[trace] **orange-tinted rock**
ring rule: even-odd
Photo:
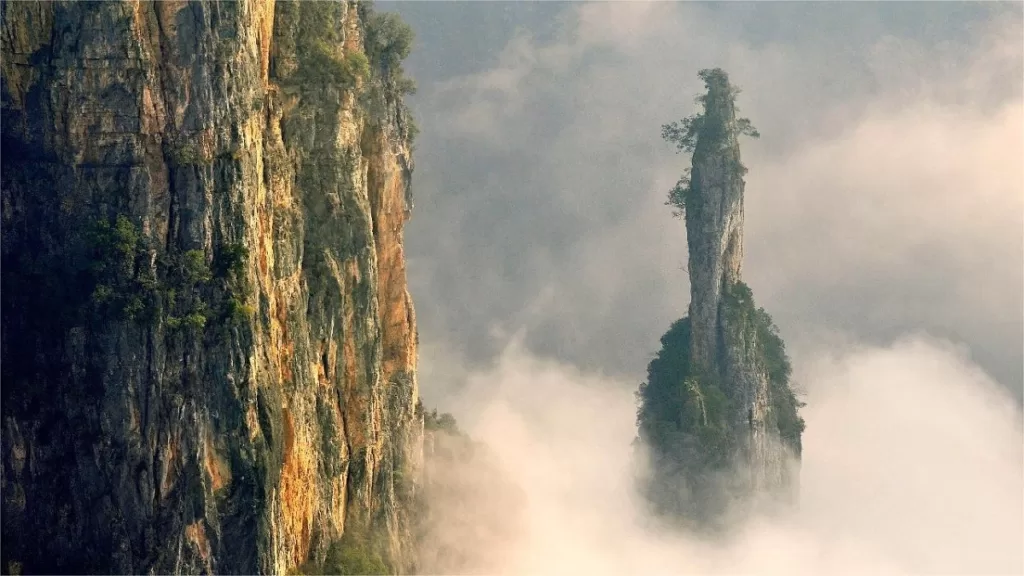
[[[402,234],[411,161],[403,105],[382,68],[350,85],[317,75],[310,41],[322,41],[342,59],[360,51],[368,10],[347,2],[130,1],[3,3],[3,211],[3,566],[19,565],[26,572],[201,572],[282,573],[317,559],[348,529],[385,534],[386,555],[399,567],[409,564],[403,534],[409,529],[396,481],[414,476],[422,426],[416,413],[415,320],[406,284]],[[99,220],[116,229],[120,217],[130,224],[130,258],[96,266],[125,252],[94,245]],[[189,280],[183,263],[198,252],[209,279]],[[240,245],[247,250],[236,272],[219,269],[224,256]]]

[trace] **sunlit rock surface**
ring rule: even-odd
[[[39,573],[282,573],[321,558],[344,531],[369,533],[397,569],[412,562],[406,506],[421,456],[422,415],[416,413],[416,323],[407,289],[401,234],[411,208],[409,122],[393,70],[363,47],[370,11],[351,2],[198,1],[3,2],[2,123],[3,569]]]

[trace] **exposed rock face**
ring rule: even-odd
[[[798,414],[799,405],[789,384],[790,368],[782,342],[768,314],[755,306],[751,292],[742,281],[744,168],[741,162],[738,135],[756,133],[745,119],[737,119],[734,101],[735,91],[723,70],[701,71],[708,90],[701,98],[703,113],[665,127],[665,137],[693,154],[691,171],[670,195],[670,201],[685,213],[689,255],[691,294],[688,317],[678,321],[662,339],[663,348],[649,367],[647,381],[640,387],[639,436],[650,450],[653,467],[647,493],[657,509],[694,525],[713,526],[735,510],[736,502],[773,503],[793,497],[798,473],[790,464],[799,454],[803,423]]]
[[[394,62],[363,46],[373,14],[352,2],[194,1],[2,3],[2,190],[3,570],[34,572],[282,573],[324,555],[330,543],[351,530],[371,534],[397,570],[411,563],[405,506],[421,457],[422,415],[416,412],[416,323],[406,285],[401,231],[409,215],[410,129]]]
[[[691,294],[689,314],[692,325],[692,361],[697,373],[720,374],[736,403],[732,419],[736,427],[749,426],[747,465],[751,475],[752,489],[757,492],[770,492],[780,488],[784,481],[786,460],[780,443],[772,439],[770,432],[771,392],[764,360],[749,319],[723,310],[723,301],[741,280],[744,214],[743,209],[744,183],[733,89],[723,71],[705,76],[708,91],[703,100],[705,110],[692,159],[691,192],[687,199],[685,216],[687,232]]]
[[[717,372],[720,354],[719,329],[720,306],[723,292],[740,280],[743,243],[743,203],[744,183],[741,172],[737,168],[741,163],[738,135],[735,130],[728,130],[715,137],[698,138],[692,159],[691,188],[700,192],[688,195],[685,214],[689,255],[688,269],[690,275],[691,297],[689,312],[693,328],[692,355],[695,366],[702,371]],[[709,79],[703,118],[704,125],[734,126],[736,122],[735,106],[727,78],[715,76]]]

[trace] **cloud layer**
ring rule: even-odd
[[[801,574],[1016,574],[1024,570],[1022,419],[1006,392],[956,348],[931,338],[910,338],[886,348],[858,347],[814,353],[798,376],[809,384],[800,509],[785,517],[749,520],[727,541],[708,542],[689,535],[664,533],[653,529],[633,491],[634,402],[623,383],[581,372],[572,367],[528,355],[518,343],[507,348],[494,369],[470,374],[468,386],[456,404],[471,433],[494,449],[507,481],[519,485],[526,500],[520,516],[511,514],[500,493],[474,499],[479,514],[488,515],[484,507],[493,507],[517,525],[515,535],[499,541],[501,565],[487,564],[488,572],[543,574],[699,573],[788,575]]]
[[[462,383],[431,350],[444,348],[472,367],[486,365],[501,352],[508,334],[524,328],[528,350],[606,374],[638,380],[663,331],[687,309],[685,232],[662,202],[687,162],[658,139],[660,124],[692,113],[699,68],[722,65],[744,90],[738,102],[764,136],[743,144],[748,177],[745,277],[793,347],[826,336],[885,344],[907,330],[923,329],[968,345],[972,356],[1019,397],[1023,386],[1024,180],[1019,159],[1022,154],[1022,33],[1020,5],[983,4],[495,3],[426,3],[394,4],[420,31],[421,42],[408,65],[422,89],[412,102],[423,130],[417,149],[416,211],[408,229],[411,281],[422,332],[426,396],[438,400]]]
[[[414,184],[417,208],[406,234],[411,278],[421,332],[420,379],[427,402],[452,410],[475,437],[491,446],[510,481],[526,495],[521,515],[512,514],[501,493],[475,498],[473,507],[495,504],[485,523],[514,518],[514,530],[481,570],[510,573],[912,574],[929,572],[1010,574],[1024,572],[1021,425],[1024,257],[1024,132],[1024,27],[1019,3],[381,3],[383,9],[397,8],[417,29],[420,43],[407,66],[421,86],[412,103],[421,127]],[[663,331],[687,309],[685,232],[662,202],[687,162],[658,139],[661,124],[693,113],[699,68],[722,66],[744,90],[738,104],[764,136],[743,146],[748,172],[745,279],[780,327],[794,358],[795,380],[807,393],[801,508],[786,518],[750,520],[726,543],[655,530],[633,492],[634,391]],[[445,541],[460,542],[457,529]]]

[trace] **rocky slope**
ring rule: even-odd
[[[409,214],[411,124],[401,98],[408,85],[399,66],[409,47],[402,24],[351,2],[133,0],[124,2],[4,2],[2,6],[2,405],[3,568],[4,572],[219,573],[282,573],[323,558],[342,534],[357,534],[398,571],[411,565],[406,508],[421,455],[422,415],[416,412],[416,321],[406,285],[401,232]]]
[[[694,524],[713,525],[725,517],[735,501],[775,500],[777,496],[791,497],[798,475],[790,462],[799,455],[803,423],[798,414],[798,403],[789,384],[790,368],[783,344],[768,314],[755,306],[751,292],[742,281],[744,173],[738,139],[741,134],[757,136],[747,119],[736,118],[735,90],[721,69],[700,72],[708,91],[699,98],[703,112],[664,127],[664,137],[692,155],[692,167],[670,194],[670,202],[686,218],[691,296],[688,317],[678,321],[662,339],[663,348],[649,367],[648,380],[640,387],[639,436],[649,448],[653,466],[648,492],[657,509]]]

